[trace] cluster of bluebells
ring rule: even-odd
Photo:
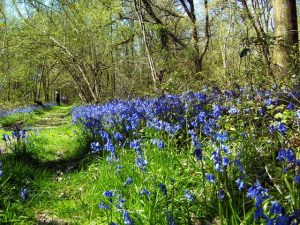
[[[140,139],[141,130],[150,129],[171,137],[178,136],[187,129],[196,134],[200,132],[205,136],[215,137],[218,129],[218,120],[224,115],[232,115],[247,114],[256,109],[251,108],[239,109],[241,101],[258,101],[261,106],[259,111],[261,116],[265,115],[266,107],[272,104],[276,105],[280,103],[275,97],[276,95],[269,91],[263,90],[258,90],[250,91],[249,87],[242,88],[237,85],[234,90],[222,92],[217,88],[205,89],[201,92],[188,92],[181,95],[164,95],[154,98],[140,98],[128,100],[114,100],[101,105],[93,105],[77,107],[73,109],[72,114],[74,123],[79,124],[95,138],[100,145],[101,149],[113,151],[111,144],[115,147],[119,146],[121,147],[128,146],[132,141]],[[279,121],[269,127],[270,132],[277,130],[282,134],[286,134],[288,130],[287,125]],[[161,149],[164,147],[164,140],[160,139],[153,139],[151,136],[151,142]],[[297,118],[297,105],[290,103],[287,108],[294,111]],[[299,93],[293,93],[293,95],[299,95]],[[285,92],[291,93],[290,89]],[[199,148],[196,152],[200,153]],[[194,140],[192,133],[191,138]],[[281,90],[278,91],[281,95]],[[195,147],[198,147],[196,143]]]
[[[281,122],[277,122],[275,125],[273,124],[270,125],[269,130],[272,134],[273,132],[277,131],[282,134],[286,134],[287,130],[287,126],[283,123]]]
[[[255,211],[254,216],[255,220],[257,220],[261,219],[265,220],[265,224],[272,225],[276,224],[281,225],[290,224],[294,225],[298,225],[300,221],[300,210],[297,210],[294,212],[287,214],[284,207],[277,201],[271,201],[271,207],[270,207],[268,215],[264,212],[263,202],[265,198],[266,199],[270,198],[269,192],[268,189],[262,187],[260,182],[258,181],[252,185],[248,190],[247,195],[248,198],[251,198],[255,200]]]
[[[195,159],[202,162],[210,159],[214,170],[204,168],[206,180],[213,185],[220,184],[217,195],[220,200],[224,200],[227,192],[220,182],[216,180],[216,174],[225,173],[230,170],[237,171],[237,176],[234,180],[234,184],[239,191],[247,190],[247,175],[241,160],[243,156],[235,151],[230,144],[233,137],[220,124],[225,115],[235,119],[251,113],[264,119],[267,118],[269,106],[276,106],[281,104],[274,93],[266,90],[258,90],[250,91],[249,87],[243,88],[237,86],[234,90],[222,92],[216,88],[196,93],[190,92],[179,95],[164,95],[154,98],[138,98],[125,101],[115,100],[102,105],[93,105],[73,108],[73,122],[82,126],[94,139],[90,147],[92,153],[106,152],[110,153],[110,161],[118,161],[117,148],[131,149],[136,155],[134,163],[144,174],[147,170],[148,162],[143,151],[144,141],[148,138],[149,143],[161,150],[165,149],[166,138],[189,138]],[[262,187],[260,182],[256,182],[248,189],[247,197],[255,199],[255,219],[261,218],[274,223],[284,219],[284,215],[292,219],[291,215],[286,215],[282,207],[277,201],[273,200],[269,215],[264,213],[262,205],[265,199],[270,198],[268,190]],[[279,160],[285,160],[289,165],[284,169],[285,173],[292,168],[299,167],[299,161],[295,156],[294,151],[281,150],[277,158]],[[274,121],[269,128],[270,133],[279,132],[285,138],[289,131],[289,125],[280,121]],[[295,121],[300,121],[300,112],[296,103],[291,103],[286,106],[287,110],[294,111]],[[182,197],[189,201],[194,201],[194,196],[191,191],[185,190]],[[244,108],[240,106],[243,101],[250,101],[255,102],[255,107]],[[207,145],[213,148],[210,158],[205,158],[208,154],[203,154]],[[129,176],[123,183],[124,188],[132,184],[133,180]],[[168,195],[165,184],[160,184],[159,187],[164,196]],[[148,198],[150,192],[145,188],[140,191],[140,195]],[[127,210],[122,209],[125,224],[125,219],[129,215]],[[241,137],[246,139],[250,136],[243,130]],[[295,183],[299,183],[299,170],[295,176]],[[174,224],[173,215],[170,214],[169,224]],[[110,205],[105,205],[103,201],[100,208],[108,209]],[[147,137],[148,133],[156,133],[155,137]],[[201,143],[202,139],[210,140],[209,142]],[[300,96],[300,93],[293,93],[293,96]],[[277,216],[270,217],[271,213]],[[286,93],[290,93],[289,89],[285,91]],[[185,139],[181,142],[188,143]],[[123,168],[119,167],[117,172]]]
[[[3,134],[2,139],[2,140],[6,142],[7,145],[10,145],[11,144],[11,140],[9,135],[5,134]]]
[[[27,142],[28,135],[27,134],[27,130],[24,129],[22,130],[18,128],[16,128],[12,133],[11,137],[7,134],[3,134],[2,138],[3,142],[4,140],[8,146],[11,145],[12,141],[12,139],[15,139],[17,142],[22,141]]]
[[[25,114],[33,112],[36,110],[40,110],[44,108],[42,106],[32,105],[30,106],[21,108],[17,108],[7,111],[0,111],[0,118],[2,117],[11,115],[16,114]],[[45,103],[44,106],[47,107],[53,106],[56,104],[54,103]]]
[[[133,220],[130,216],[129,211],[125,209],[124,205],[126,201],[124,197],[120,194],[116,195],[116,191],[110,190],[108,190],[103,192],[103,195],[106,199],[106,201],[102,201],[99,203],[99,207],[100,209],[109,210],[113,210],[113,206],[114,207],[118,210],[116,211],[122,213],[123,221],[124,219],[124,224],[133,225],[134,225],[134,221]],[[130,177],[128,180],[127,178],[127,182],[132,183],[132,180],[129,181]],[[116,223],[112,222],[109,224],[114,224],[116,225]]]
[[[297,159],[296,156],[295,151],[292,149],[281,149],[280,151],[279,149],[278,155],[276,159],[281,161],[285,161],[287,164],[287,165],[283,170],[284,173],[286,173],[291,170],[294,170],[295,172],[294,181],[297,185],[298,184],[300,183],[300,169],[299,171],[300,165],[300,159]]]

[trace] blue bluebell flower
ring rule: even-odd
[[[225,169],[229,164],[229,159],[227,157],[223,157],[222,161],[222,165],[224,166]]]
[[[270,133],[274,133],[277,129],[272,123],[269,127],[269,131]]]
[[[294,110],[295,109],[295,105],[293,103],[289,103],[286,108],[289,110]]]
[[[23,188],[25,187],[21,188],[21,190],[20,194],[22,201],[26,201],[28,197],[28,193],[27,188]]]
[[[223,144],[221,144],[221,148],[224,152],[225,154],[229,154],[232,152],[229,151],[229,147]]]
[[[3,134],[2,140],[6,141],[6,142],[9,146],[11,143],[11,141],[9,135],[5,134]]]
[[[145,188],[143,188],[140,192],[141,195],[144,195],[149,196],[151,193]]]
[[[244,181],[240,178],[238,178],[235,182],[237,186],[240,191],[244,189],[245,185],[244,186]]]
[[[146,167],[148,163],[148,161],[142,157],[140,156],[136,158],[135,161],[136,166],[143,172],[147,171],[146,170]]]
[[[124,167],[121,165],[117,165],[116,173],[119,173]]]
[[[215,118],[219,118],[221,115],[222,111],[222,107],[218,105],[212,105],[213,110],[212,114]]]
[[[268,189],[262,187],[260,183],[260,181],[257,181],[249,188],[246,196],[249,198],[252,198],[258,200],[258,198],[260,203],[261,203],[260,199],[261,200],[268,198],[269,198]]]
[[[165,184],[161,183],[157,186],[159,186],[161,191],[163,195],[167,195],[167,188]]]
[[[116,201],[115,202],[116,209],[117,208],[120,210],[122,210],[125,202],[126,202],[126,199],[121,196],[123,195],[119,194],[117,197]]]
[[[297,174],[294,178],[294,182],[297,184],[299,184],[300,182],[300,176],[298,175]]]
[[[280,151],[279,149],[278,156],[277,155],[276,159],[281,160],[285,160],[290,163],[294,163],[296,159],[296,157],[294,151],[295,150],[289,149],[281,149]]]
[[[205,175],[207,180],[212,183],[216,182],[215,181],[215,176],[211,174],[207,174]]]
[[[111,140],[109,138],[104,146],[104,148],[106,151],[114,153],[115,151],[114,145],[113,144]]]
[[[230,109],[228,111],[229,114],[237,115],[239,112],[239,110],[235,107],[230,107]]]
[[[92,142],[90,146],[92,151],[90,152],[95,153],[96,153],[100,152],[101,148],[100,143],[98,142]]]
[[[156,145],[158,148],[158,149],[162,149],[166,146],[165,145],[162,139],[153,139],[152,138],[151,143]]]
[[[236,160],[233,160],[234,165],[236,165],[238,167],[240,172],[244,174],[245,172],[244,168],[240,160],[238,159],[234,159]]]
[[[124,137],[120,132],[116,132],[114,135],[115,140],[118,141],[125,139],[124,138]]]
[[[124,187],[128,185],[133,183],[132,177],[131,179],[129,176],[123,184],[123,188]]]
[[[284,207],[279,204],[278,201],[272,201],[271,204],[272,204],[270,209],[270,213],[271,215],[274,214],[276,215],[283,214],[281,215],[285,214],[285,210]]]
[[[128,212],[129,211],[123,210],[123,214],[124,224],[129,225],[134,225],[134,221],[132,220]]]
[[[170,225],[176,225],[176,222],[171,212],[169,211],[167,211],[168,219],[167,220],[167,224]]]
[[[157,146],[159,149],[163,149],[165,146],[164,142],[160,139],[158,139],[157,142]]]
[[[0,159],[0,177],[4,176],[3,175],[3,170],[2,161]]]
[[[218,193],[218,197],[222,202],[224,200],[225,196],[225,192],[222,188]]]
[[[266,106],[268,106],[272,105],[272,98],[267,98],[269,99],[265,99],[264,102]]]
[[[263,116],[265,115],[265,110],[263,108],[259,107],[258,110],[258,111],[262,117]]]
[[[200,147],[199,149],[195,149],[194,152],[196,156],[196,157],[198,160],[202,160],[202,150]]]
[[[184,194],[185,192],[184,197],[184,198],[190,201],[193,201],[194,197],[192,193],[188,190],[184,190]]]
[[[275,219],[274,218],[275,222],[275,224],[278,225],[292,225],[292,219],[288,217],[290,216],[287,215],[283,215],[278,217]],[[295,225],[299,225],[299,223],[295,223],[297,224],[293,224]],[[274,223],[272,224],[273,225]]]
[[[108,142],[110,138],[109,139],[109,135],[106,131],[102,130],[99,132],[100,137],[104,140]]]
[[[105,191],[104,190],[103,195],[106,197],[111,198],[115,195],[115,191],[109,190]]]
[[[218,162],[214,164],[215,171],[216,170],[219,172],[223,172],[223,169],[220,163]]]
[[[212,154],[211,159],[213,160],[214,164],[214,169],[218,171],[219,172],[223,172],[223,169],[221,163],[222,163],[221,161],[219,149],[216,149],[216,151],[213,151]]]
[[[102,200],[99,204],[99,208],[102,209],[109,210],[109,205],[106,205]]]
[[[268,221],[270,220],[265,214],[263,211],[263,208],[261,207],[256,207],[255,210],[254,215],[254,219],[257,220],[260,218],[262,218]]]
[[[222,132],[217,132],[216,135],[216,140],[222,143],[226,142],[228,139],[228,133],[227,132],[221,133]]]
[[[130,148],[134,149],[136,153],[140,156],[142,156],[142,150],[140,144],[140,140],[133,140],[130,144]]]
[[[285,134],[287,132],[287,128],[286,125],[280,122],[277,123],[277,128],[280,133]]]
[[[249,198],[251,198],[255,199],[255,212],[254,216],[257,221],[258,218],[262,218],[268,221],[269,219],[264,213],[262,208],[262,204],[263,200],[269,198],[268,189],[262,187],[259,181],[258,181],[255,183],[249,188],[246,196]]]

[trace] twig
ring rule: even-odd
[[[274,179],[269,172],[267,165],[268,166],[267,164],[265,167],[265,170],[270,179],[273,183],[275,188],[277,189],[280,194],[283,194],[281,190],[279,185],[277,185],[274,181]]]

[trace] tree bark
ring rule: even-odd
[[[277,40],[274,50],[273,57],[274,62],[275,66],[275,73],[286,81],[289,73],[296,73],[297,71],[294,66],[296,65],[295,59],[295,55],[298,51],[298,32],[297,21],[296,0],[273,0],[274,16],[275,27],[274,34]]]

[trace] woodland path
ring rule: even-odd
[[[20,122],[21,129],[25,129],[30,137],[32,136],[36,136],[33,141],[41,149],[38,153],[39,158],[43,161],[52,161],[59,160],[73,154],[74,153],[76,140],[74,131],[75,127],[71,123],[71,112],[72,106],[53,106],[37,113],[32,113],[32,118],[34,122],[30,124],[26,124],[26,122]],[[5,133],[11,135],[13,128],[6,128],[3,130],[1,130],[1,134]],[[5,143],[1,140],[0,145],[5,150]]]
[[[33,126],[32,128],[42,129],[46,129],[53,128],[70,123],[70,113],[71,107],[69,106],[53,106],[55,107],[51,107],[49,110],[45,110],[43,114],[41,114],[41,115],[37,121]]]

